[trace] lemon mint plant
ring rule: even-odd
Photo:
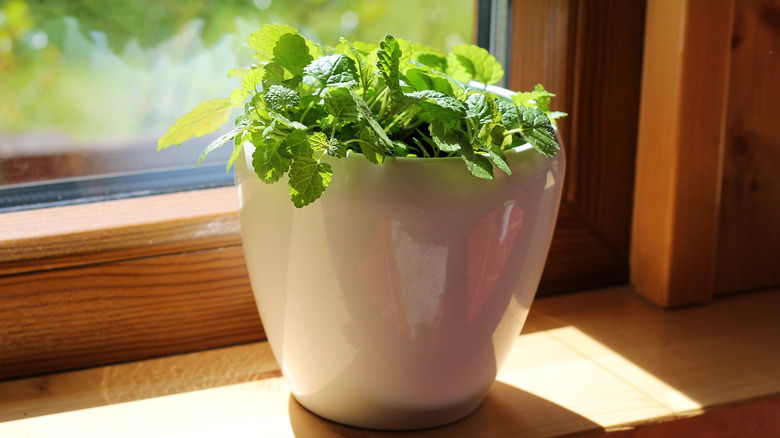
[[[275,183],[287,173],[291,201],[299,208],[319,199],[331,181],[332,169],[322,156],[343,157],[349,152],[362,154],[371,163],[380,164],[388,157],[439,157],[460,156],[468,172],[478,178],[492,179],[496,168],[511,174],[504,153],[522,144],[529,143],[540,153],[551,157],[560,149],[551,121],[564,114],[550,111],[549,104],[552,95],[539,84],[533,91],[514,94],[510,100],[487,91],[487,85],[499,82],[504,73],[500,64],[485,49],[472,45],[458,45],[446,54],[426,46],[387,36],[377,45],[342,40],[334,47],[327,47],[308,40],[292,27],[274,24],[264,26],[249,37],[247,44],[254,52],[255,64],[248,68],[230,70],[229,75],[241,77],[241,85],[228,97],[205,101],[178,120],[158,142],[159,149],[214,132],[228,122],[235,108],[243,108],[232,130],[213,141],[204,151],[198,164],[212,151],[226,144],[233,144],[234,151],[228,164],[230,168],[247,141],[255,146],[251,165],[264,183]]]

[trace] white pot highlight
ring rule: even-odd
[[[383,165],[373,165],[356,153],[344,159],[327,159],[333,168],[333,180],[321,199],[299,210],[292,206],[285,181],[270,185],[262,183],[251,169],[251,145],[246,146],[236,165],[243,243],[253,290],[268,339],[297,400],[310,411],[336,422],[374,429],[415,429],[442,425],[464,417],[478,407],[520,331],[536,291],[548,251],[560,199],[565,160],[563,150],[550,159],[527,147],[506,155],[513,175],[509,176],[496,169],[496,178],[490,182],[469,175],[461,158],[388,158]]]

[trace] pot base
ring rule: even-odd
[[[411,407],[407,409],[400,407],[379,406],[364,402],[357,402],[350,400],[339,400],[332,403],[293,395],[296,401],[308,411],[327,420],[345,425],[367,429],[382,430],[415,430],[432,428],[446,425],[462,419],[474,412],[482,403],[485,395],[481,395],[457,404],[441,408],[428,409],[417,407]],[[343,406],[349,406],[346,410]]]

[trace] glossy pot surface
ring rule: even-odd
[[[478,407],[521,330],[537,288],[548,251],[560,199],[565,159],[562,151],[550,159],[529,148],[507,154],[512,176],[497,171],[492,182],[471,176],[460,158],[390,158],[382,165],[372,165],[359,155],[330,160],[334,178],[323,197],[301,210],[292,206],[285,182],[264,185],[251,170],[252,145],[248,145],[236,165],[243,243],[253,290],[267,337],[297,400],[312,412],[337,422],[375,429],[417,429],[449,423],[465,416]]]

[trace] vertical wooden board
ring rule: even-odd
[[[732,38],[731,76],[727,114],[719,229],[715,287],[715,293],[726,293],[771,286],[780,284],[780,1],[744,0],[736,3],[734,32]]]
[[[707,301],[712,297],[722,148],[729,66],[729,47],[734,1],[711,2],[703,0],[651,0],[648,5],[642,99],[641,105],[631,251],[632,281],[640,294],[663,306],[679,306]]]

